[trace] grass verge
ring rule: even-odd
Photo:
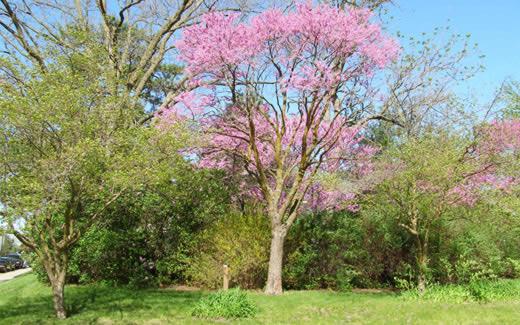
[[[223,321],[228,324],[428,324],[517,324],[520,317],[520,294],[489,301],[485,303],[468,300],[403,299],[407,296],[393,293],[341,293],[326,291],[289,291],[280,296],[274,297],[252,292],[247,294],[258,309],[258,313],[252,318]],[[66,286],[66,299],[70,317],[61,323],[54,320],[51,298],[51,293],[49,288],[37,282],[34,274],[28,274],[7,282],[0,283],[0,323],[5,324],[179,324],[201,324],[222,323],[223,320],[198,319],[191,314],[200,299],[209,295],[203,292],[182,292],[156,289],[140,290],[92,285],[86,286]],[[511,286],[520,286],[520,281],[512,281]]]

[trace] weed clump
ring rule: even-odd
[[[201,318],[223,318],[227,319],[246,318],[252,317],[257,314],[258,309],[250,299],[247,294],[247,293],[238,289],[231,289],[224,291],[219,291],[202,298],[195,307],[192,312],[193,316]]]

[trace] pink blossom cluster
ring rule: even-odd
[[[512,187],[519,184],[519,178],[508,176],[498,176],[494,174],[487,173],[483,174],[477,174],[451,189],[448,194],[451,198],[453,203],[459,205],[474,206],[480,199],[484,190],[498,190],[505,193],[508,193]]]
[[[316,6],[307,3],[297,5],[296,11],[285,13],[278,9],[270,9],[253,18],[248,22],[240,22],[238,13],[211,13],[204,16],[200,23],[186,29],[176,45],[180,53],[180,59],[187,64],[186,69],[191,76],[197,78],[208,77],[225,78],[232,74],[236,77],[244,77],[268,63],[275,65],[281,84],[298,89],[327,89],[358,74],[370,72],[375,68],[381,68],[397,57],[400,48],[394,40],[383,35],[380,26],[370,22],[371,14],[369,10],[350,8],[347,12],[324,4]],[[347,68],[339,71],[333,62],[339,57],[344,59]]]
[[[489,125],[482,128],[483,138],[478,149],[481,154],[518,154],[520,151],[520,119],[509,119],[511,120],[495,121],[491,122]]]
[[[306,207],[313,211],[319,211],[327,209],[334,210],[339,210],[346,209],[352,212],[357,212],[359,209],[359,205],[355,203],[356,193],[345,191],[324,188],[320,183],[315,183],[309,190],[305,198],[305,207]]]
[[[348,123],[345,118],[339,117],[332,121],[325,120],[318,124],[314,125],[314,128],[305,134],[305,125],[310,117],[298,114],[292,114],[286,118],[283,132],[269,117],[269,109],[265,106],[256,109],[249,113],[238,107],[231,106],[222,114],[210,116],[201,120],[202,127],[207,135],[207,140],[209,144],[202,153],[200,165],[204,167],[215,168],[226,168],[235,162],[238,157],[256,170],[258,162],[264,167],[275,166],[275,141],[278,137],[281,145],[281,154],[285,155],[284,163],[288,166],[295,164],[302,154],[304,143],[308,145],[315,143],[320,143],[309,155],[322,156],[327,159],[319,166],[325,170],[333,171],[340,168],[344,169],[348,167],[349,162],[355,161],[357,166],[361,167],[360,173],[368,173],[370,166],[369,161],[361,157],[371,157],[378,150],[372,147],[359,144],[364,138],[359,135],[360,127],[349,127],[344,124]],[[257,147],[260,160],[256,160],[250,148],[253,144]],[[254,138],[251,133],[249,117],[255,128]],[[230,151],[235,155],[229,155]]]
[[[429,195],[437,195],[446,202],[453,205],[459,205],[472,207],[480,201],[485,193],[491,191],[498,191],[509,195],[512,190],[520,185],[520,119],[494,121],[479,128],[473,145],[464,148],[465,154],[461,156],[456,165],[444,166],[445,171],[438,176],[446,178],[439,183],[432,180],[435,176],[427,174],[422,178],[422,174],[413,174],[420,179],[413,179],[413,185],[418,192]],[[394,162],[383,165],[381,169],[386,169],[385,175],[380,179],[390,179],[397,174],[406,171],[408,166],[402,163]]]
[[[165,121],[192,117],[206,136],[206,146],[196,149],[200,167],[225,169],[233,173],[247,173],[249,184],[241,184],[243,190],[265,198],[267,192],[278,193],[281,182],[283,186],[277,206],[284,206],[287,200],[294,200],[293,188],[305,194],[306,207],[329,206],[344,206],[346,201],[353,212],[357,207],[352,201],[353,193],[337,189],[329,190],[313,179],[318,172],[331,173],[339,171],[352,177],[361,177],[371,172],[370,159],[377,149],[363,143],[362,130],[346,118],[342,107],[333,106],[334,101],[339,103],[353,99],[348,84],[368,79],[373,72],[382,68],[398,56],[399,48],[396,42],[383,34],[379,25],[371,22],[371,14],[369,10],[352,8],[343,10],[324,4],[315,6],[310,2],[297,5],[294,11],[284,12],[279,9],[270,9],[244,22],[237,13],[210,13],[203,16],[199,23],[185,29],[181,38],[176,45],[194,90],[179,95],[172,106],[160,116]]]
[[[506,193],[510,192],[514,187],[520,185],[520,173],[518,166],[510,168],[505,167],[519,161],[520,157],[520,119],[510,119],[512,120],[494,121],[481,129],[480,140],[475,151],[475,158],[478,163],[475,171],[460,184],[453,188],[450,192],[450,194],[456,203],[472,206],[476,204],[484,190],[497,190]]]

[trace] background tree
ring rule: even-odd
[[[475,143],[458,136],[452,136],[445,134],[427,135],[417,139],[413,138],[389,151],[382,168],[389,170],[390,177],[381,183],[373,200],[373,208],[381,207],[388,210],[388,214],[394,216],[398,224],[413,238],[417,269],[417,283],[419,291],[424,292],[429,264],[429,246],[432,232],[439,233],[446,219],[458,217],[453,212],[453,207],[460,206],[473,207],[482,197],[482,191],[486,189],[496,189],[507,192],[516,183],[517,177],[516,172],[506,173],[501,171],[501,154],[506,150],[517,151],[518,133],[509,127],[509,122],[483,127]],[[502,136],[490,135],[494,132],[499,132]]]
[[[44,74],[53,63],[56,55],[71,56],[80,52],[95,52],[99,60],[95,64],[104,67],[107,86],[106,91],[112,95],[121,98],[121,104],[132,109],[154,111],[169,104],[175,96],[185,85],[179,68],[175,66],[174,39],[181,29],[193,23],[195,19],[208,10],[229,9],[240,9],[238,5],[232,1],[202,0],[190,0],[168,1],[144,0],[113,2],[108,3],[104,0],[88,1],[79,0],[71,1],[49,0],[42,1],[2,0],[0,8],[0,35],[2,51],[0,55],[16,60],[18,65],[33,66]],[[141,122],[147,122],[152,115],[139,117]],[[55,50],[48,51],[49,46]],[[9,66],[3,66],[4,71]]]
[[[474,107],[470,106],[471,99],[463,98],[461,94],[455,94],[454,87],[473,77],[477,73],[482,70],[482,66],[478,64],[480,58],[474,57],[478,50],[476,45],[470,45],[471,38],[469,34],[465,35],[456,34],[446,36],[450,31],[449,27],[439,28],[430,33],[424,33],[418,37],[408,37],[398,32],[398,36],[403,45],[403,52],[399,59],[394,62],[385,76],[381,86],[384,99],[381,104],[387,112],[388,121],[380,121],[371,125],[372,139],[383,145],[401,138],[418,137],[423,133],[438,129],[459,128],[472,129],[474,120]]]
[[[19,251],[19,243],[16,242],[14,238],[7,234],[0,234],[0,256],[4,256],[11,253],[15,253]]]
[[[506,105],[504,111],[504,116],[512,118],[520,118],[520,83],[515,81],[509,81],[505,86],[503,90],[503,95]]]

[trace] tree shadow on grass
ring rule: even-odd
[[[24,323],[35,323],[39,321],[53,317],[53,312],[52,299],[51,295],[47,295],[43,296],[39,296],[27,298],[9,297],[9,302],[0,305],[0,320],[7,323],[24,321]],[[12,321],[8,320],[12,319]]]
[[[167,314],[183,318],[189,317],[190,311],[203,294],[202,292],[182,292],[170,290],[146,289],[135,289],[120,287],[112,287],[92,285],[88,286],[71,286],[66,288],[65,300],[69,317],[68,321],[85,323],[94,322],[100,318],[118,320],[140,318],[151,318]],[[6,320],[15,323],[23,322],[24,324],[39,323],[55,323],[51,294],[49,288],[49,294],[42,294],[31,297],[9,299],[7,303],[0,305],[0,319]]]

